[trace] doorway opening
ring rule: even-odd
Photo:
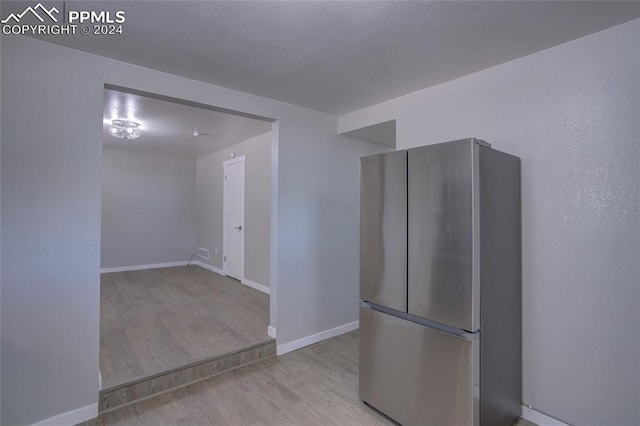
[[[221,372],[222,368],[231,368],[275,353],[275,341],[268,334],[272,292],[272,220],[275,166],[272,151],[277,148],[277,123],[265,118],[114,86],[104,86],[101,273],[101,334],[100,338],[101,404],[109,408]],[[227,224],[234,233],[227,233]]]

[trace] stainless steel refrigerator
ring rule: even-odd
[[[403,425],[476,425],[489,426],[512,425],[521,414],[521,233],[520,158],[492,149],[485,141],[471,138],[361,158],[360,221],[360,343],[359,390],[362,400]]]

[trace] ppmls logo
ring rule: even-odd
[[[12,13],[6,18],[0,21],[3,24],[8,24],[13,23],[18,24],[23,17],[29,13],[36,17],[40,22],[44,23],[45,19],[41,15],[48,16],[55,24],[59,21],[53,13],[58,14],[59,12],[57,8],[53,7],[49,10],[40,3],[39,3],[34,7],[28,6],[23,12],[18,14]],[[37,12],[40,11],[40,14]],[[13,22],[9,21],[13,20]]]
[[[7,35],[11,34],[20,35],[73,35],[77,34],[86,35],[123,35],[123,24],[126,19],[124,10],[113,11],[105,10],[69,10],[61,16],[59,10],[54,6],[50,8],[45,7],[41,2],[34,6],[29,6],[21,12],[11,13],[0,21],[2,25],[2,34]]]

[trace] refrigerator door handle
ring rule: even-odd
[[[420,325],[468,340],[475,340],[480,338],[480,330],[470,331],[458,328],[442,323],[434,321],[408,313],[392,309],[384,306],[362,301],[360,303],[360,307],[369,309],[411,322]]]

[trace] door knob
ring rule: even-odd
[[[236,226],[238,227],[234,227],[234,229],[239,231],[242,230],[242,226]]]

